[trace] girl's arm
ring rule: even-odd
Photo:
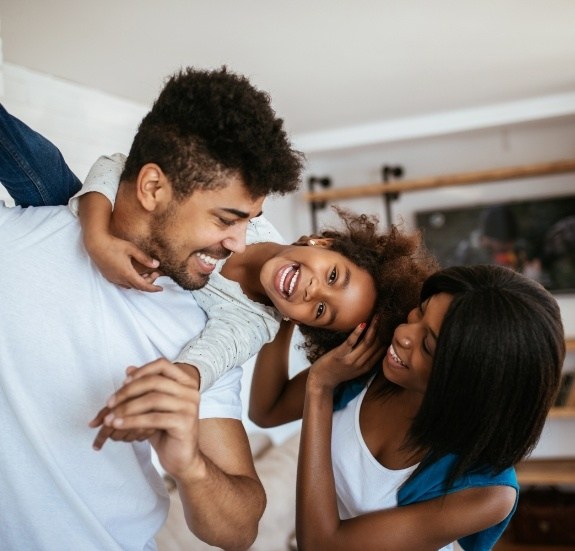
[[[151,292],[161,291],[162,287],[152,284],[158,275],[158,272],[146,273],[150,270],[143,270],[143,274],[138,273],[133,263],[134,260],[148,269],[156,269],[159,264],[157,260],[151,258],[131,242],[113,236],[109,230],[110,218],[125,160],[124,155],[116,154],[110,157],[100,157],[92,167],[81,191],[71,199],[69,204],[71,211],[79,216],[83,232],[84,244],[90,256],[105,277],[110,281],[121,286]]]
[[[264,346],[257,357],[251,387],[249,413],[250,419],[262,427],[271,427],[302,418],[306,391],[306,385],[310,368],[304,370],[291,379],[289,377],[289,350],[294,324],[282,322],[280,330],[274,341]],[[317,359],[311,367],[312,371],[319,373],[333,382],[334,389],[339,383],[356,378],[368,372],[383,355],[383,351],[376,338],[376,323],[373,323],[366,335],[373,335],[373,339],[365,339],[354,347],[349,345],[349,340]],[[350,336],[355,344],[365,328],[365,324],[361,324]],[[330,411],[333,411],[333,392],[332,394]],[[357,332],[358,338],[353,337]]]
[[[263,346],[257,357],[251,384],[249,407],[248,415],[251,420],[262,427],[272,427],[302,418],[306,382],[309,368],[304,370],[291,379],[289,377],[289,352],[294,326],[292,322],[282,321],[278,333],[273,341]]]
[[[462,490],[439,498],[415,504],[368,513],[348,520],[341,520],[338,513],[335,482],[332,463],[331,446],[333,390],[342,379],[332,372],[312,367],[308,376],[299,454],[296,501],[296,534],[300,551],[377,551],[384,549],[399,551],[425,550],[434,551],[462,537],[485,529],[504,520],[512,510],[515,500],[515,489],[504,486],[495,486]],[[363,342],[354,346],[362,331],[359,327],[346,341],[351,357],[355,349],[360,356],[362,344],[376,337],[369,329]]]

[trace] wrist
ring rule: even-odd
[[[193,380],[198,390],[200,388],[201,378],[200,373],[197,367],[191,364],[184,363],[180,362],[174,362],[174,364],[181,369],[185,373]]]
[[[307,380],[306,388],[307,392],[311,393],[318,396],[326,396],[333,397],[334,390],[337,385],[330,381],[324,378],[319,374],[312,369],[309,374]]]
[[[207,464],[201,453],[198,453],[186,468],[177,473],[170,473],[178,485],[183,485],[187,486],[204,482],[208,479],[208,471]]]

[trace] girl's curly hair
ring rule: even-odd
[[[404,322],[408,312],[418,304],[420,291],[424,280],[438,268],[436,260],[424,249],[420,232],[403,233],[395,226],[385,233],[379,232],[379,222],[378,217],[355,213],[334,207],[345,227],[343,230],[327,229],[313,237],[330,238],[331,244],[330,249],[341,254],[369,273],[374,280],[377,296],[372,311],[372,317],[377,315],[380,336],[384,342],[389,342],[397,325]],[[313,362],[325,353],[344,342],[349,333],[304,325],[298,325],[305,340],[301,346],[305,351],[308,361]]]

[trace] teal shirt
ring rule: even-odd
[[[517,492],[515,503],[512,511],[502,522],[479,532],[461,538],[458,542],[465,551],[490,551],[504,531],[516,509],[518,501],[519,489],[514,468],[509,468],[497,474],[487,470],[467,473],[457,479],[447,493],[451,493],[473,487],[482,487],[498,485],[503,485],[515,488]],[[445,494],[444,483],[456,459],[456,455],[448,454],[424,469],[413,478],[405,483],[398,492],[398,505],[403,506],[440,497]]]

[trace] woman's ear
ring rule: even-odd
[[[155,210],[159,207],[164,206],[172,200],[172,191],[171,186],[161,168],[156,163],[146,163],[140,170],[137,179],[137,196],[140,203],[144,209],[151,212]]]

